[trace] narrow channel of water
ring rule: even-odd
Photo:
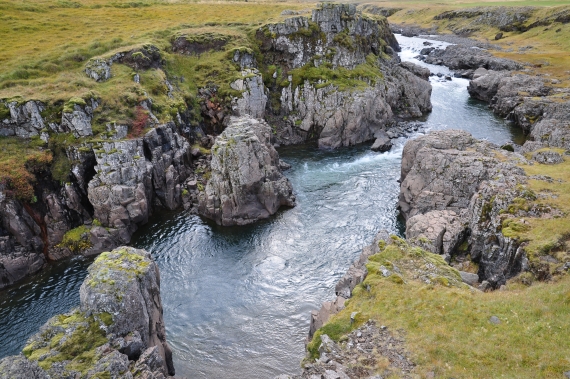
[[[309,323],[309,312],[333,297],[335,283],[380,228],[398,234],[396,205],[402,148],[405,141],[401,139],[389,153],[373,153],[365,146],[328,151],[319,150],[311,146],[299,146],[280,149],[280,156],[293,167],[286,172],[296,192],[298,204],[295,208],[284,210],[268,220],[246,227],[220,227],[184,212],[162,214],[138,231],[132,245],[151,251],[161,269],[161,288],[168,339],[173,349],[177,373],[188,378],[270,378],[280,373],[294,373],[298,371]],[[27,337],[36,331],[50,316],[67,311],[79,303],[79,288],[90,260],[76,259],[57,265],[17,287],[0,293],[0,334],[4,343],[0,347],[0,357],[17,353],[23,346]],[[479,138],[486,138],[496,143],[519,140],[519,134],[489,112],[485,104],[470,99],[466,90],[467,80],[440,81],[434,77],[432,98],[433,112],[425,119],[429,129],[457,128],[467,130]],[[424,39],[398,37],[403,48],[402,59],[413,60]],[[435,73],[445,67],[428,66]]]

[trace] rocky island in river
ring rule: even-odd
[[[28,340],[21,354],[0,360],[0,378],[165,378],[176,374],[163,318],[159,269],[148,252],[127,246],[136,230],[163,212],[184,209],[224,227],[257,223],[299,203],[287,174],[288,164],[279,158],[278,147],[310,143],[321,149],[347,148],[368,142],[378,154],[390,150],[395,140],[412,136],[403,147],[398,208],[406,232],[399,236],[381,230],[336,285],[336,298],[311,314],[306,356],[299,378],[325,378],[570,377],[569,345],[565,333],[569,323],[570,213],[570,117],[567,57],[568,7],[458,7],[402,8],[373,4],[276,4],[96,3],[89,1],[32,4],[7,3],[0,15],[15,37],[7,42],[5,64],[0,74],[0,220],[0,288],[12,288],[49,265],[78,255],[97,256],[80,290],[80,307],[52,318]],[[524,131],[528,138],[522,146],[512,143],[499,146],[456,129],[413,134],[433,108],[430,65],[444,65],[452,71],[444,80],[467,78],[470,97],[488,103],[490,111]],[[116,18],[129,14],[149,20],[145,30],[121,23],[107,40],[77,33],[79,44],[63,44],[67,37],[54,31],[53,40],[62,42],[39,51],[22,47],[23,31],[38,34],[53,29],[65,12],[81,17]],[[451,42],[441,49],[426,41],[416,63],[401,61],[395,32],[410,36],[438,34],[431,39]],[[24,15],[53,15],[45,25],[31,27]]]

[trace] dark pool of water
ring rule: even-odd
[[[134,236],[133,245],[151,251],[161,269],[161,286],[167,337],[173,349],[177,373],[190,378],[270,378],[280,373],[298,372],[308,328],[310,311],[319,308],[321,303],[333,297],[335,283],[379,229],[386,229],[393,233],[399,233],[396,205],[403,139],[389,153],[373,153],[365,146],[328,151],[319,150],[311,146],[298,146],[279,150],[281,158],[293,166],[286,174],[294,186],[298,204],[295,208],[283,210],[269,220],[245,227],[219,227],[198,217],[183,212],[159,214]],[[19,352],[29,335],[35,332],[50,316],[67,311],[79,303],[79,287],[85,276],[88,260],[76,259],[54,266],[24,283],[0,294],[0,357]],[[490,112],[485,104],[471,100],[466,91],[467,81],[459,79],[441,82],[433,79],[433,112],[425,119],[428,129],[461,128],[496,143],[520,140],[520,134]],[[404,47],[402,58],[411,61],[421,40],[400,38]],[[446,68],[429,66],[434,71]]]

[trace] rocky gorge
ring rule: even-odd
[[[405,241],[382,230],[335,286],[336,300],[323,303],[321,310],[312,312],[307,359],[303,372],[298,376],[281,376],[277,378],[376,378],[385,376],[414,377],[414,366],[401,342],[383,326],[384,338],[391,341],[389,348],[402,350],[395,354],[370,330],[376,330],[373,319],[368,321],[366,316],[357,322],[360,313],[371,314],[370,307],[379,305],[369,300],[371,289],[379,276],[398,284],[416,280],[431,285],[475,287],[482,291],[497,289],[506,290],[507,280],[519,276],[523,282],[530,283],[527,278],[551,281],[569,269],[568,255],[550,247],[537,251],[520,235],[536,226],[532,219],[556,219],[562,217],[561,208],[543,205],[535,200],[550,198],[549,191],[537,193],[532,190],[543,186],[529,183],[552,183],[552,177],[541,175],[529,175],[527,167],[537,165],[554,165],[564,163],[563,150],[567,150],[565,134],[567,115],[561,113],[565,106],[566,88],[552,88],[561,81],[530,74],[517,62],[495,57],[485,50],[468,46],[452,45],[442,48],[424,48],[417,58],[429,64],[444,65],[455,71],[455,77],[465,77],[470,79],[467,89],[471,97],[488,103],[491,110],[528,134],[529,138],[522,147],[511,144],[500,146],[473,138],[469,133],[454,130],[436,131],[407,142],[403,150],[398,208],[405,222]],[[423,265],[421,257],[431,253],[441,256],[444,260]],[[392,255],[389,246],[395,244],[413,260]],[[566,234],[556,236],[555,244],[564,250]],[[453,270],[442,276],[438,271],[442,264]],[[435,370],[426,372],[427,377],[438,377]],[[489,322],[501,321],[493,315]],[[349,301],[355,293],[359,300]],[[380,370],[379,359],[385,362]],[[340,336],[337,328],[345,330]]]
[[[178,121],[152,127],[141,136],[125,139],[127,127],[109,126],[109,139],[66,151],[66,156],[73,162],[72,183],[65,183],[66,197],[61,202],[62,191],[51,180],[56,204],[48,208],[57,225],[45,231],[42,220],[44,193],[29,205],[9,192],[5,199],[14,210],[20,205],[19,225],[25,222],[36,245],[28,245],[43,253],[27,272],[17,265],[34,255],[21,248],[11,235],[6,238],[8,249],[17,244],[10,272],[31,273],[47,261],[79,253],[94,254],[128,242],[135,231],[162,209],[186,208],[224,226],[250,224],[275,214],[281,206],[292,207],[297,203],[291,182],[283,173],[290,165],[280,160],[274,145],[314,141],[321,147],[342,147],[376,139],[374,150],[385,151],[406,131],[417,129],[411,123],[401,128],[397,118],[418,117],[431,109],[429,70],[409,62],[400,62],[394,51],[397,46],[387,33],[375,46],[377,36],[387,24],[360,16],[353,7],[322,5],[308,18],[296,17],[257,29],[261,56],[240,50],[229,56],[240,68],[240,79],[231,82],[231,89],[244,92],[227,104],[216,105],[212,97],[203,109],[213,117],[201,126],[207,131],[215,122],[223,124],[223,132],[210,136]],[[309,354],[316,362],[306,364],[301,377],[374,377],[392,375],[412,377],[418,373],[418,358],[408,350],[407,338],[396,325],[386,327],[362,299],[383,298],[382,287],[398,294],[398,288],[459,292],[461,298],[493,289],[508,290],[513,281],[558,280],[568,268],[564,237],[549,249],[532,250],[532,241],[520,237],[534,227],[536,220],[555,220],[563,216],[563,209],[542,203],[561,195],[541,187],[563,181],[534,173],[545,164],[565,165],[565,158],[558,139],[529,140],[522,148],[511,143],[500,146],[473,138],[469,133],[451,130],[434,132],[407,142],[402,151],[398,206],[405,221],[405,240],[383,230],[335,286],[336,299],[311,315]],[[88,377],[108,369],[114,375],[161,377],[174,373],[163,323],[156,285],[130,261],[148,263],[149,254],[130,248],[121,248],[99,256],[81,290],[81,311],[51,320],[23,351],[25,357],[7,358],[0,366],[9,373],[26,369],[58,377],[65,372]],[[435,65],[457,61],[457,76],[470,77],[469,94],[491,103],[492,110],[530,132],[535,124],[558,135],[564,107],[554,107],[528,115],[533,100],[553,94],[545,81],[507,71],[523,68],[516,62],[496,59],[489,54],[448,46],[450,53],[432,50]],[[139,320],[138,315],[123,319],[118,310],[125,308],[104,297],[115,290],[120,278],[107,276],[109,267],[113,273],[131,272],[150,289],[155,307],[139,313],[154,315],[150,335],[134,332],[129,320]],[[86,353],[88,368],[66,356],[77,329],[104,329],[109,347]],[[66,234],[51,232],[69,228],[70,221],[79,226],[78,237],[65,246]],[[27,166],[49,183],[46,165],[36,159]],[[329,75],[331,69],[346,73],[345,69],[358,72],[346,84]],[[72,107],[78,119],[89,119],[88,106],[79,102]],[[288,270],[276,257],[255,267],[262,273],[274,264],[282,270]],[[375,83],[368,70],[381,70],[384,81]],[[132,296],[149,304],[145,289]],[[187,55],[197,47],[177,41]],[[425,371],[426,377],[439,377],[439,370]],[[55,338],[61,330],[70,340]],[[58,212],[68,217],[63,221],[55,216]],[[95,300],[102,287],[101,303]],[[57,242],[45,243],[45,235]],[[120,60],[107,61],[108,68]],[[38,209],[34,217],[27,208]],[[225,113],[230,105],[234,116]],[[147,109],[149,119],[157,118]],[[99,284],[92,275],[103,278]],[[344,60],[347,55],[355,64]]]
[[[237,95],[229,103],[216,105],[219,110],[229,109],[257,134],[261,144],[237,144],[217,142],[215,121],[222,124],[230,141],[242,139],[230,134],[235,122],[225,111],[212,112],[215,102],[205,101],[202,125],[197,126],[178,109],[172,122],[161,124],[151,96],[147,96],[135,107],[135,119],[130,125],[107,122],[101,132],[97,112],[108,112],[104,97],[73,98],[63,104],[21,99],[3,99],[1,135],[31,141],[40,147],[36,157],[27,159],[18,171],[12,171],[3,181],[0,211],[2,218],[1,286],[6,287],[38,271],[47,263],[78,254],[92,255],[129,242],[134,231],[160,209],[173,210],[183,206],[224,225],[248,223],[274,214],[281,205],[294,206],[290,185],[281,177],[277,154],[272,145],[317,141],[320,147],[333,148],[352,145],[379,138],[379,149],[388,149],[386,131],[401,118],[418,117],[431,110],[430,96],[431,88],[423,71],[412,64],[400,65],[395,51],[399,47],[384,18],[364,17],[353,5],[323,5],[313,11],[311,19],[303,16],[288,18],[283,22],[264,26],[257,30],[254,42],[260,44],[257,56],[249,49],[235,51],[229,60],[239,67],[239,79],[226,83]],[[163,70],[161,50],[149,44],[108,57],[93,59],[86,64],[85,75],[102,85],[112,80],[114,67],[124,65],[136,71],[135,82],[152,70]],[[226,173],[244,169],[241,161],[258,154],[263,151],[258,163],[274,173],[249,178],[248,174],[226,186]],[[173,50],[179,54],[194,54],[197,50],[187,37],[174,39]],[[254,130],[266,125],[255,120],[265,117],[273,127],[260,134]],[[177,90],[167,79],[170,97]],[[280,183],[271,188],[265,184],[268,180]],[[210,50],[208,40],[197,44]],[[261,206],[249,205],[258,200]]]

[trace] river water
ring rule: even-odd
[[[396,206],[402,149],[405,139],[399,139],[389,153],[373,153],[367,145],[330,151],[319,150],[313,146],[299,146],[284,148],[279,151],[282,159],[293,166],[286,174],[293,184],[298,204],[295,208],[283,210],[268,220],[247,227],[219,227],[198,217],[182,212],[161,214],[139,230],[133,239],[133,245],[151,251],[161,270],[161,290],[168,340],[173,350],[177,374],[191,378],[270,378],[281,373],[297,373],[304,353],[304,342],[308,331],[310,311],[319,308],[321,303],[333,298],[335,284],[366,244],[370,243],[378,230],[386,229],[392,233],[401,233],[402,226],[398,224]],[[68,311],[79,303],[79,289],[91,259],[76,258],[56,265],[16,287],[0,293],[0,357],[18,353],[27,339],[51,316]],[[433,111],[425,120],[426,130],[454,128],[466,130],[476,136],[500,144],[510,141],[521,142],[521,134],[493,115],[484,104],[470,99],[466,91],[467,79],[447,80],[431,77]],[[403,48],[401,59],[413,61],[424,40],[397,36]],[[434,72],[447,73],[447,68],[422,64]]]

